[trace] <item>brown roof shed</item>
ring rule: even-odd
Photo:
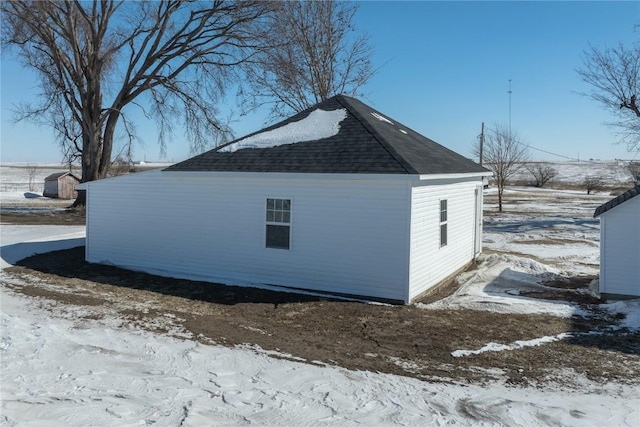
[[[74,199],[77,197],[77,193],[75,189],[75,186],[80,183],[80,179],[70,172],[61,172],[59,173],[51,174],[45,178],[45,183],[43,196],[52,198],[67,199]]]

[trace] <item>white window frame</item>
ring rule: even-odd
[[[265,208],[265,226],[264,245],[268,249],[291,250],[292,236],[292,213],[293,199],[289,197],[276,196],[272,197],[270,196],[265,199],[265,204],[263,205]],[[268,237],[268,226],[287,226],[289,231],[288,238],[288,247],[269,246]],[[274,215],[272,219],[269,219],[270,215],[269,214],[270,210],[269,205],[269,200],[273,200],[275,205],[271,211]],[[284,201],[288,202],[288,210],[283,207],[279,208],[277,206],[279,201],[284,205]],[[288,221],[284,219],[287,213],[288,215]],[[281,214],[280,218],[277,218],[278,214]]]
[[[448,199],[439,199],[439,229],[440,249],[448,245]],[[444,240],[443,237],[443,229],[444,231]],[[443,201],[444,203],[444,210],[443,207]]]

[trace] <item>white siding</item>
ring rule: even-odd
[[[601,215],[601,244],[600,289],[601,293],[635,296],[640,296],[640,197],[635,197]]]
[[[416,183],[412,189],[411,212],[410,271],[410,287],[409,300],[442,281],[469,262],[473,260],[474,255],[475,219],[476,221],[475,190],[482,183],[478,180],[457,182],[453,180]],[[447,214],[448,242],[446,246],[440,247],[440,200],[447,200],[448,216]],[[482,203],[482,190],[479,194],[479,203]]]
[[[176,277],[195,278],[230,284],[271,284],[406,301],[408,277],[408,251],[410,178],[350,179],[335,179],[301,175],[263,174],[228,175],[204,172],[184,173],[152,171],[88,184],[87,260]],[[267,197],[292,199],[291,250],[265,248],[265,205]],[[451,242],[459,232],[452,229]],[[452,212],[461,209],[452,203]]]

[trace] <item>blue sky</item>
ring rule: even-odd
[[[596,47],[612,46],[620,42],[630,45],[640,38],[640,2],[383,2],[362,2],[354,25],[368,34],[375,49],[374,63],[380,69],[363,90],[366,95],[364,101],[395,120],[464,155],[471,156],[471,148],[483,121],[489,126],[496,122],[507,123],[509,119],[509,79],[512,79],[511,118],[512,127],[530,146],[569,157],[610,159],[634,157],[624,146],[615,144],[616,138],[611,129],[603,124],[613,118],[597,104],[579,93],[589,89],[574,72],[581,63],[581,53],[591,44]],[[33,75],[5,55],[1,65],[1,112],[0,157],[3,162],[58,162],[62,156],[49,130],[29,123],[11,124],[11,108],[14,103],[32,99],[37,90]],[[153,124],[140,121],[137,129],[145,143],[135,148],[136,160],[160,160],[160,155]],[[233,127],[237,137],[263,128],[265,115],[262,111],[238,119]],[[189,145],[180,132],[176,132],[174,140],[168,144],[166,160],[180,161],[190,156]],[[563,160],[538,151],[531,151],[534,159]],[[229,106],[234,108],[235,100],[229,99]]]

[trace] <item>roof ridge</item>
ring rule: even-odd
[[[353,106],[350,102],[350,97],[341,94],[335,96],[336,100],[342,105],[349,110],[349,111],[358,121],[375,139],[408,174],[417,174],[418,172],[391,146],[385,142],[385,138],[383,138]],[[376,113],[381,114],[376,111],[378,110],[374,110]]]

